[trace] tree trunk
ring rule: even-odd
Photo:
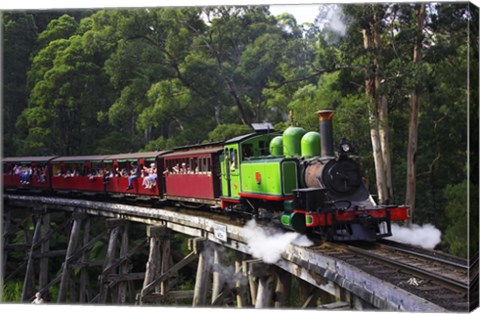
[[[376,101],[378,118],[378,133],[382,158],[382,165],[385,181],[385,186],[382,187],[386,196],[381,201],[382,204],[393,202],[394,197],[393,193],[390,149],[389,138],[388,107],[387,98],[383,95],[381,91],[384,78],[384,67],[382,59],[383,50],[378,31],[378,19],[377,12],[374,10],[372,22],[370,24],[374,50],[373,58],[375,67],[375,92],[374,92]]]
[[[365,89],[368,99],[368,104],[370,131],[375,168],[377,190],[379,203],[385,203],[388,197],[387,194],[387,189],[386,178],[382,153],[382,147],[380,139],[378,105],[375,88],[377,84],[374,82],[381,80],[375,75],[370,77],[365,80]],[[367,30],[363,29],[362,31],[365,49],[368,51],[372,46],[370,37]],[[371,30],[375,27],[371,25]],[[378,56],[374,57],[378,59]]]
[[[416,88],[411,92],[410,105],[409,132],[407,150],[407,177],[406,198],[405,203],[410,206],[411,223],[413,221],[415,205],[416,183],[416,172],[415,168],[418,134],[418,119],[420,100],[419,102],[420,92],[418,88]],[[413,62],[415,66],[418,66],[421,62],[422,31],[425,18],[425,4],[417,4],[416,13],[416,17],[417,35],[413,52]]]
[[[380,140],[379,127],[379,123],[376,108],[372,108],[375,104],[369,100],[369,111],[370,133],[371,140],[375,166],[376,181],[378,197],[379,204],[384,204],[387,199],[387,189],[386,178],[384,169],[384,165],[382,153],[382,149]],[[370,82],[366,82],[365,85],[370,84]],[[367,89],[367,94],[369,92]]]
[[[382,105],[379,105],[379,137],[381,148],[383,166],[386,182],[385,181],[386,187],[386,196],[385,203],[391,204],[394,203],[394,196],[392,178],[392,165],[391,157],[389,139],[388,112],[387,102],[386,97],[382,96],[380,101]]]

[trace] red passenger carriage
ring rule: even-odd
[[[47,157],[43,156],[35,156],[33,157],[12,157],[3,159],[3,185],[6,189],[13,188],[11,189],[26,188],[33,190],[47,190],[51,188],[50,176],[51,170],[48,165],[48,162],[56,156],[51,156]]]
[[[163,186],[163,182],[161,179],[163,165],[159,164],[157,157],[165,152],[137,152],[139,153],[120,154],[108,156],[105,160],[105,169],[109,174],[106,185],[106,192],[114,195],[127,194],[153,196],[162,196]],[[148,177],[151,166],[155,166],[157,178],[152,181]],[[137,171],[138,177],[131,180],[132,185],[130,190],[129,187],[128,177],[132,176],[134,171]]]
[[[103,193],[105,189],[104,184],[105,171],[103,161],[107,157],[102,155],[91,155],[89,156],[63,156],[51,160],[52,174],[52,188],[57,191]]]
[[[222,145],[210,147],[198,147],[194,149],[183,149],[162,156],[164,164],[165,189],[165,199],[202,203],[215,204],[221,194],[219,156],[223,149]]]

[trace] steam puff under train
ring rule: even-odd
[[[95,156],[10,157],[3,159],[3,183],[6,191],[12,190],[62,194],[105,194],[112,197],[134,197],[175,203],[187,206],[205,206],[240,215],[278,221],[286,228],[302,233],[316,232],[333,241],[359,240],[374,241],[379,238],[391,236],[391,221],[409,220],[408,206],[376,205],[365,184],[349,143],[342,139],[336,153],[334,149],[332,129],[333,110],[322,110],[317,113],[320,121],[320,132],[306,132],[303,128],[291,126],[282,133],[275,132],[270,124],[253,124],[254,132],[217,143],[182,147],[167,151]]]

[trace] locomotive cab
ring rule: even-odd
[[[275,137],[279,135],[269,123],[263,123],[261,124],[252,124],[254,132],[231,139],[224,143],[224,150],[220,157],[222,189],[221,206],[223,209],[230,210],[240,207],[242,211],[246,208],[240,203],[246,198],[251,198],[257,200],[269,195],[276,195],[281,197],[281,194],[278,183],[278,176],[279,169],[275,166],[276,162],[269,154],[269,147],[270,143]]]

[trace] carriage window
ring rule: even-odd
[[[202,160],[202,170],[204,174],[209,174],[211,173],[210,158],[211,157],[203,157]]]
[[[112,164],[112,168],[115,177],[128,177],[130,174],[131,166],[130,168],[130,163],[125,161],[118,161],[115,167],[114,168]]]
[[[253,156],[253,144],[246,144],[242,145],[242,158],[244,159]]]
[[[17,167],[15,166],[14,166],[10,163],[6,164],[4,164],[3,171],[4,174],[13,175],[14,173],[14,167]]]
[[[197,158],[195,157],[193,158],[191,158],[189,162],[189,173],[193,174],[198,172],[197,167]]]
[[[170,159],[165,161],[166,173],[171,174],[208,174],[211,170],[210,157],[192,157],[190,158],[184,158]]]
[[[260,155],[267,155],[269,154],[269,150],[268,143],[265,141],[259,141],[259,145]]]
[[[231,150],[230,148],[230,162],[231,162],[230,166],[230,170],[233,171],[238,168],[238,159],[236,158],[237,154],[237,150],[232,148]]]
[[[200,157],[199,160],[199,168],[198,173],[202,173],[203,174],[205,170],[205,163],[204,159],[206,158]]]

